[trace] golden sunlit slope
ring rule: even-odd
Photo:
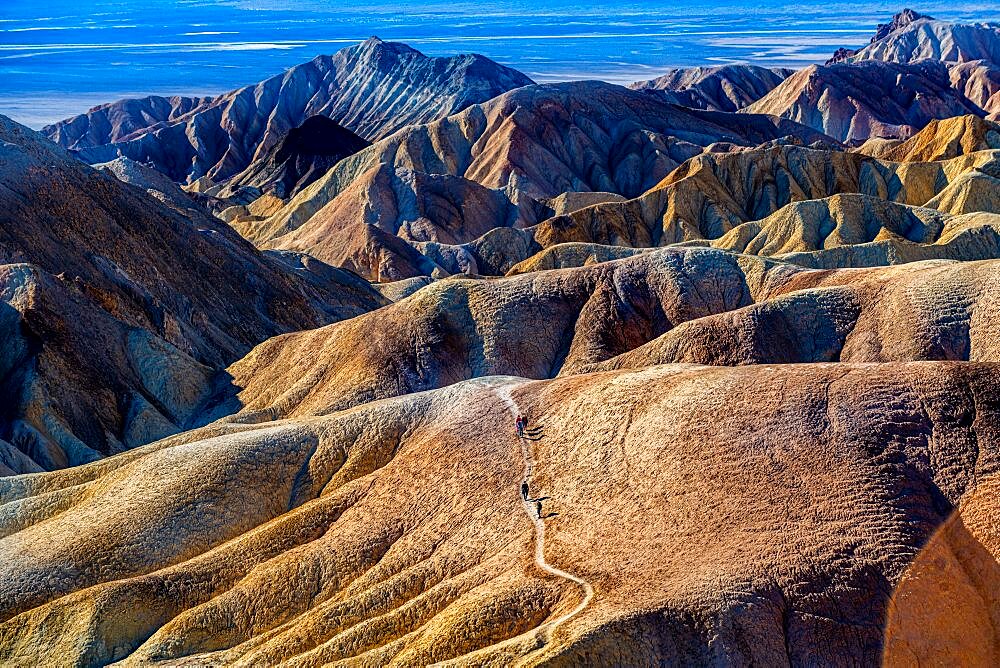
[[[424,665],[439,661],[475,665],[580,665],[684,663],[872,663],[878,659],[889,596],[922,545],[976,481],[997,472],[997,368],[988,364],[914,363],[886,365],[803,365],[726,368],[670,366],[529,383],[508,379],[479,380],[331,414],[255,427],[233,424],[210,427],[71,471],[0,480],[2,527],[0,657],[6,663],[254,665]],[[525,450],[530,458],[529,496],[543,498],[542,561],[558,571],[542,570],[535,560],[537,527],[518,490],[525,473]],[[513,410],[529,415],[529,440],[519,443],[512,431]]]
[[[535,241],[544,247],[567,242],[585,242],[640,247],[719,238],[742,223],[764,219],[790,203],[855,193],[911,206],[929,206],[946,213],[965,213],[971,211],[1000,212],[1000,191],[989,186],[997,181],[999,151],[981,151],[938,162],[887,162],[859,154],[789,146],[776,146],[737,152],[696,156],[668,175],[663,181],[639,197],[627,201],[599,204],[549,219],[533,229]],[[977,193],[974,205],[968,203],[969,193]]]
[[[894,144],[876,144],[862,146],[858,150],[878,158],[898,162],[924,162],[948,159],[973,152],[1000,148],[1000,124],[970,115],[966,115],[940,120],[932,120],[915,135],[904,141]]]
[[[228,369],[234,395],[223,401],[219,414],[241,411],[241,419],[255,421],[330,412],[376,399],[440,387],[477,376],[504,375],[545,378],[629,351],[684,321],[737,308],[779,293],[813,285],[827,274],[777,262],[710,249],[663,249],[623,260],[576,269],[533,273],[501,279],[450,279],[434,283],[389,306],[337,325],[276,337],[264,343]]]

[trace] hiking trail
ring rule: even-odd
[[[548,563],[545,558],[545,529],[544,520],[535,514],[533,500],[521,497],[521,485],[526,483],[530,486],[535,464],[529,440],[524,437],[517,437],[524,462],[524,473],[518,484],[517,494],[521,500],[522,508],[534,526],[535,539],[534,562],[537,567],[545,572],[573,583],[583,589],[584,597],[572,610],[535,628],[492,645],[480,648],[470,653],[454,659],[433,664],[431,666],[479,665],[477,659],[490,655],[496,656],[499,651],[509,646],[526,645],[533,639],[535,645],[517,659],[512,665],[526,665],[532,657],[550,645],[553,635],[558,628],[582,612],[594,597],[594,590],[591,584],[582,578]],[[508,385],[497,387],[491,383],[479,381],[481,385],[490,389],[504,402],[511,414],[512,422],[521,411],[511,396],[512,387]]]
[[[594,590],[591,584],[582,578],[548,563],[545,558],[545,526],[543,518],[535,515],[533,502],[529,499],[521,498],[523,510],[533,522],[535,529],[535,552],[534,561],[538,568],[550,574],[567,580],[581,587],[585,596],[578,605],[565,614],[541,626],[535,631],[542,630],[546,645],[550,642],[555,630],[561,625],[574,617],[584,610],[594,596]],[[530,486],[535,464],[529,439],[522,436],[518,438],[524,463],[524,473],[519,484],[526,483]],[[497,395],[505,402],[513,419],[520,415],[520,410],[512,396],[510,385],[495,389]]]

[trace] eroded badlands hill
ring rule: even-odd
[[[873,663],[880,657],[889,598],[928,538],[977,483],[998,473],[997,367],[992,365],[914,363],[889,365],[752,366],[739,369],[670,366],[533,383],[500,379],[476,381],[328,415],[260,426],[218,425],[73,471],[0,481],[3,515],[0,656],[7,662],[239,665],[466,665],[684,664]],[[536,530],[519,494],[525,459],[511,428],[512,410],[524,411],[538,428],[531,447],[530,495],[544,498],[544,559],[592,588],[542,570],[535,564]],[[963,647],[960,634],[933,648],[907,640],[920,634],[910,618],[896,618],[893,649],[930,659],[958,650],[987,653],[990,647]],[[974,567],[992,568],[981,556]]]
[[[800,125],[766,116],[724,114],[678,108],[657,96],[597,82],[524,87],[435,123],[410,127],[343,161],[268,219],[235,220],[235,227],[260,246],[309,252],[323,260],[347,266],[372,279],[383,281],[408,277],[407,269],[420,260],[388,257],[399,253],[387,244],[405,248],[405,242],[461,244],[471,242],[492,228],[529,226],[555,213],[546,201],[567,192],[613,193],[601,199],[640,195],[683,162],[715,144],[750,146],[792,135],[805,144],[829,139]],[[400,239],[382,241],[386,235]]]
[[[850,56],[849,62],[869,60],[902,63],[924,60],[936,60],[959,63],[963,62],[980,61],[1000,67],[1000,27],[986,23],[974,24],[958,24],[944,21],[907,9],[896,15],[890,23],[880,25],[870,44]]]
[[[0,307],[4,344],[0,358],[0,383],[3,394],[0,439],[45,469],[73,465],[144,443],[184,427],[201,399],[210,391],[210,373],[236,360],[256,344],[277,333],[317,326],[363,312],[382,304],[384,300],[359,278],[333,268],[324,276],[298,271],[257,251],[217,219],[188,201],[187,208],[165,203],[109,175],[84,165],[35,133],[0,116]],[[4,455],[0,464],[17,472],[27,465]]]
[[[798,121],[844,142],[859,143],[873,137],[907,137],[918,131],[931,120],[966,114],[985,115],[985,111],[954,87],[947,67],[939,61],[924,61],[908,64],[874,61],[860,61],[856,63],[836,63],[824,66],[811,65],[791,75],[765,96],[744,108],[745,112],[771,114]]]
[[[594,243],[612,246],[646,247],[705,240],[715,243],[734,228],[775,214],[783,207],[853,192],[892,203],[933,208],[952,215],[1000,211],[995,146],[1000,145],[995,123],[969,115],[932,122],[906,142],[868,142],[856,152],[843,151],[830,142],[798,147],[796,139],[773,140],[754,149],[716,143],[689,159],[636,197],[628,200],[615,193],[569,190],[556,199],[539,196],[563,188],[611,188],[628,192],[648,187],[648,176],[640,186],[593,179],[608,167],[597,158],[603,138],[593,134],[579,166],[548,161],[559,146],[540,145],[520,134],[535,126],[519,104],[515,132],[473,131],[471,138],[459,133],[473,117],[451,119],[388,139],[336,166],[323,179],[277,210],[267,203],[266,215],[247,215],[246,207],[229,219],[238,231],[262,246],[307,252],[381,283],[423,275],[441,277],[459,273],[501,275],[534,254],[563,243]],[[974,259],[993,257],[988,243],[979,254],[962,245],[929,249],[903,247],[908,243],[937,243],[938,235],[875,238],[882,223],[849,207],[830,214],[875,232],[852,236],[851,245],[879,241],[879,248],[856,256],[861,264],[943,257]],[[586,112],[597,118],[615,118],[593,102],[601,93],[637,104],[650,102],[615,87],[586,88],[592,94],[580,95],[581,86],[562,91],[576,109],[575,118]],[[606,178],[660,173],[671,164],[669,153],[640,168],[638,158],[651,155],[638,143],[633,154],[608,153],[607,160],[624,160]],[[799,236],[819,235],[823,220],[801,219]],[[453,149],[473,140],[466,163],[455,160]],[[738,243],[720,242],[722,248],[747,249],[744,227]],[[729,121],[741,115],[711,114],[712,119]],[[483,107],[494,112],[505,96]],[[820,247],[796,247],[788,250],[812,252]],[[532,87],[508,95],[524,98]],[[485,138],[489,152],[477,153]],[[590,181],[581,181],[572,174],[587,174]],[[670,110],[653,100],[652,109]],[[875,203],[879,212],[895,209]],[[745,135],[753,140],[763,138],[755,132]],[[819,207],[850,201],[836,199]],[[973,224],[992,226],[987,218]],[[552,120],[557,128],[570,121]],[[508,164],[497,176],[492,170]]]
[[[867,143],[857,150],[882,159],[899,162],[922,162],[943,160],[983,150],[1000,149],[1000,124],[970,115],[940,120],[932,120],[917,134],[904,141],[878,142]]]
[[[593,205],[564,216],[553,217],[532,230],[535,241],[544,246],[573,241],[642,247],[703,239],[717,239],[743,223],[762,219],[795,202],[829,197],[835,194],[856,193],[906,205],[930,207],[951,214],[1000,211],[998,183],[997,150],[979,151],[943,161],[919,163],[895,163],[849,152],[831,151],[792,146],[776,146],[747,151],[696,156],[637,199]]]
[[[255,421],[331,413],[373,400],[442,387],[462,380],[491,375],[512,375],[540,379],[576,373],[606,362],[613,369],[686,361],[727,365],[781,362],[948,360],[999,361],[996,291],[1000,260],[973,263],[925,262],[867,269],[818,270],[712,249],[662,249],[585,267],[523,274],[504,279],[451,279],[431,284],[386,308],[329,327],[277,337],[262,344],[230,369],[232,386],[216,400],[215,415],[238,413],[240,420]]]
[[[1000,360],[1000,299],[996,290],[1000,282],[1000,263],[996,260],[983,262],[926,262],[879,269],[833,271],[809,289],[792,292],[734,310],[683,323],[654,340],[594,368],[643,368],[651,365],[677,362],[725,365],[808,362],[890,362],[908,360]]]
[[[730,112],[736,111],[758,100],[776,87],[791,74],[792,70],[777,68],[772,69],[749,65],[723,65],[714,67],[675,68],[654,79],[633,83],[628,87],[639,90],[651,89],[665,92],[670,100],[688,107]]]
[[[153,150],[154,163],[215,172],[183,189],[147,164],[121,156],[95,170],[15,123],[0,125],[0,665],[48,666],[995,665],[1000,656],[998,490],[1000,466],[1000,134],[985,116],[997,89],[989,28],[945,25],[907,10],[882,26],[864,52],[793,76],[738,66],[671,72],[642,91],[592,82],[522,87],[483,102],[517,78],[478,58],[428,59],[404,47],[372,41],[336,55],[315,97],[299,95],[324,59],[252,88],[210,100],[148,99],[103,107],[58,129],[64,139]],[[860,143],[853,149],[788,118],[746,112],[779,100],[776,110]],[[236,130],[211,144],[220,113]],[[182,130],[179,153],[159,140]],[[518,413],[529,418],[523,439],[513,428]]]
[[[1000,112],[1000,26],[985,24],[961,24],[935,20],[912,10],[903,10],[888,23],[879,25],[869,45],[858,51],[842,48],[824,66],[812,65],[793,74],[746,110],[776,114],[797,120],[844,141],[858,143],[873,137],[905,138],[922,128],[929,120],[968,113],[984,116]]]
[[[245,169],[254,160],[266,156],[288,131],[315,115],[328,116],[368,140],[382,138],[407,125],[431,121],[457,112],[508,90],[532,83],[527,77],[477,54],[432,59],[405,45],[372,38],[359,45],[344,49],[331,56],[321,56],[257,84],[210,99],[172,98],[167,105],[159,98],[115,102],[43,129],[44,133],[62,146],[76,150],[87,162],[104,162],[122,155],[154,166],[178,181],[193,181],[204,176],[219,182]]]

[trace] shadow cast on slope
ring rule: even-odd
[[[941,665],[990,666],[1000,665],[1000,564],[996,558],[1000,553],[1000,533],[996,530],[1000,513],[996,501],[1000,480],[995,476],[981,483],[936,531],[910,565],[899,582],[889,604],[882,661],[884,666]]]

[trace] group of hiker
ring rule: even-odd
[[[521,494],[524,502],[533,501],[535,505],[536,518],[542,519],[542,504],[540,499],[531,499],[529,496],[529,486],[526,480],[521,483]],[[528,423],[527,418],[519,413],[515,421],[515,430],[518,438],[524,438]]]
[[[525,502],[533,502],[535,505],[535,512],[537,520],[542,518],[542,504],[541,499],[533,499],[529,497],[529,486],[526,481],[521,483],[521,491],[522,497]]]
[[[527,427],[527,418],[520,414],[518,414],[515,421],[515,429],[518,437],[523,439],[525,430]]]

